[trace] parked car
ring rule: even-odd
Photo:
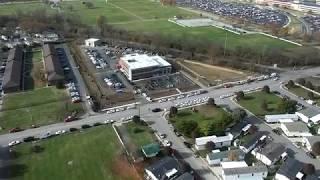
[[[155,108],[151,110],[153,111],[151,112],[161,112],[163,110],[160,108]]]
[[[78,129],[76,128],[70,128],[69,131],[72,132],[78,131]]]
[[[24,130],[18,127],[15,128],[11,129],[10,128],[9,133],[13,133],[22,131]]]
[[[85,124],[81,126],[82,129],[86,129],[92,127],[90,125],[86,124]]]
[[[14,140],[16,141],[13,141],[9,143],[8,144],[9,148],[10,147],[17,145],[21,143],[22,142],[18,140]]]
[[[185,141],[183,142],[184,144],[187,148],[192,148],[192,144]]]
[[[23,142],[31,142],[37,140],[34,136],[30,136],[25,138],[24,137]]]
[[[103,124],[99,122],[98,122],[97,122],[92,125],[94,126],[99,126]]]
[[[279,128],[274,129],[272,130],[275,134],[280,135],[282,134],[282,130]]]

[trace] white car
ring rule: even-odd
[[[164,146],[168,147],[172,146],[172,142],[167,140],[164,140],[163,143]]]
[[[102,123],[107,124],[111,123],[110,122],[110,120],[106,120]]]
[[[7,145],[10,147],[17,145],[21,143],[21,141],[17,140],[11,142]]]

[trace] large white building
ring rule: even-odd
[[[298,121],[299,118],[298,115],[294,114],[281,114],[277,115],[265,115],[265,121],[268,123],[278,123],[291,122]]]
[[[214,136],[208,136],[197,138],[195,140],[195,148],[198,150],[204,150],[207,143],[207,142],[211,142],[210,141],[214,143],[216,148],[225,147],[231,146],[231,142],[233,139],[233,135],[231,134],[229,134],[225,136],[219,136],[219,137],[212,135]]]
[[[222,179],[225,180],[262,180],[267,177],[268,171],[267,167],[265,165],[247,166],[247,164],[243,161],[234,161],[232,162],[221,162],[222,170]]]
[[[121,57],[118,63],[119,63],[120,69],[130,81],[134,81],[136,80],[148,78],[165,75],[170,74],[172,68],[170,63],[169,63],[161,57],[156,55],[157,56],[150,56],[146,54],[128,54]]]

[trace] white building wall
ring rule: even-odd
[[[282,175],[277,173],[275,176],[275,180],[291,180],[285,176]]]
[[[264,155],[260,153],[257,153],[255,150],[251,152],[256,158],[257,159],[261,161],[263,163],[268,166],[272,165],[273,162]]]
[[[303,114],[302,114],[298,112],[294,113],[297,115],[298,115],[300,120],[306,123],[308,123],[309,119],[308,117]]]
[[[265,173],[252,173],[236,175],[230,175],[226,176],[224,173],[222,174],[223,180],[263,180],[266,176],[267,178],[267,172],[263,172]]]

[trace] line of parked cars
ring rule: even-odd
[[[115,74],[111,74],[104,78],[104,82],[110,87],[116,89],[116,91],[121,89],[125,88],[125,86],[119,79]]]
[[[168,101],[172,101],[178,99],[187,98],[185,97],[190,97],[198,95],[207,93],[209,91],[205,90],[196,90],[198,91],[188,92],[190,93],[178,94],[180,95],[173,96],[166,98],[159,99],[158,102],[160,103]]]
[[[102,69],[106,67],[108,63],[106,62],[108,61],[104,60],[97,50],[93,49],[85,49],[85,51],[92,63],[93,64],[95,65],[96,69]]]
[[[176,103],[175,105],[177,108],[186,107],[198,104],[206,103],[208,101],[209,97],[204,97],[202,98],[198,98],[191,100],[186,101],[184,102]]]
[[[77,103],[81,101],[81,97],[77,86],[76,86],[75,82],[70,82],[65,85],[71,97],[71,101],[74,103]]]

